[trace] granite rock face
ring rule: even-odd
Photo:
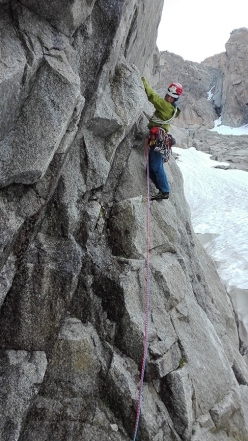
[[[226,52],[217,56],[206,59],[203,64],[210,66],[214,65],[220,72],[223,78],[222,111],[222,120],[224,124],[237,127],[248,123],[248,82],[247,77],[243,73],[247,71],[248,63],[247,59],[248,51],[248,28],[240,28],[232,31],[230,37],[225,46],[226,48]]]
[[[248,81],[244,73],[248,68],[247,48],[248,46],[248,28],[242,28],[232,31],[229,39],[226,44],[226,52],[208,58],[201,63],[192,62],[167,51],[157,54],[155,51],[154,56],[156,61],[153,68],[153,84],[158,91],[163,95],[171,81],[179,81],[184,87],[184,91],[182,97],[179,102],[182,113],[180,120],[175,121],[175,125],[189,129],[212,128],[214,120],[221,116],[223,124],[234,127],[238,127],[248,123],[248,97],[247,93],[248,87]]]
[[[208,99],[210,90],[217,95],[217,89],[216,85],[220,82],[220,74],[217,69],[194,62],[186,61],[181,57],[172,53],[166,52],[162,52],[158,61],[158,65],[155,69],[155,73],[159,72],[159,79],[156,88],[163,97],[168,86],[172,81],[179,81],[183,86],[183,94],[178,103],[181,113],[180,119],[175,120],[173,124],[180,127],[194,129],[201,127],[209,129],[213,127],[213,121],[217,118],[216,107],[219,102],[219,97],[215,96],[216,104]]]
[[[147,0],[30,1],[14,2],[0,1],[1,50],[0,79],[0,167],[0,250],[0,361],[1,377],[0,400],[0,440],[5,441],[86,441],[126,441],[132,439],[137,405],[139,377],[143,350],[147,242],[146,235],[147,203],[144,145],[147,131],[147,114],[150,110],[140,77],[154,65],[155,39],[163,2]],[[182,177],[175,159],[165,165],[172,192],[169,200],[150,203],[150,294],[147,366],[145,373],[138,441],[213,440],[248,440],[247,400],[248,370],[239,349],[239,338],[232,306],[213,264],[192,230],[189,208],[184,197]],[[216,68],[203,69],[208,88],[219,74]],[[214,110],[209,103],[207,128]],[[196,76],[201,71],[192,67]],[[185,107],[183,115],[190,118]],[[175,126],[175,130],[186,130]]]

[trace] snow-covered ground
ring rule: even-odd
[[[192,222],[195,232],[205,239],[205,248],[216,263],[218,272],[231,297],[240,321],[240,335],[243,341],[248,343],[248,173],[244,171],[214,168],[218,166],[228,165],[228,163],[222,163],[211,160],[208,154],[198,151],[194,148],[184,149],[173,147],[173,151],[179,155],[177,162],[183,174],[185,195],[191,210]],[[222,126],[221,134],[227,134],[231,128]],[[238,135],[243,134],[244,127],[239,129],[231,129]],[[245,133],[248,134],[248,126]]]
[[[248,135],[248,124],[245,125],[238,128],[229,127],[229,126],[222,125],[221,117],[218,118],[220,119],[215,120],[215,124],[214,128],[209,131],[214,131],[220,134],[225,135],[233,135],[237,136],[244,135]],[[207,92],[210,94],[211,91]]]

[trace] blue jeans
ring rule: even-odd
[[[159,190],[163,193],[168,193],[170,192],[170,188],[168,182],[165,171],[164,170],[162,156],[160,152],[156,151],[155,152],[153,148],[150,148],[149,155],[149,174],[150,178],[153,182],[158,190]]]

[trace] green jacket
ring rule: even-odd
[[[144,77],[142,77],[142,81],[149,101],[153,104],[156,110],[154,114],[155,116],[156,117],[163,121],[166,121],[171,119],[175,112],[175,117],[178,117],[180,113],[180,109],[179,108],[175,108],[172,104],[166,101],[165,100],[165,99],[160,97],[155,91],[153,91],[146,81]],[[169,131],[170,123],[168,123],[163,125],[156,122],[154,122],[150,120],[148,125],[148,129],[149,128],[156,126],[161,127],[167,132]]]

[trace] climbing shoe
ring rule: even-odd
[[[150,200],[160,200],[167,199],[169,198],[169,194],[168,192],[164,193],[163,194],[160,190],[158,194],[151,197]]]

